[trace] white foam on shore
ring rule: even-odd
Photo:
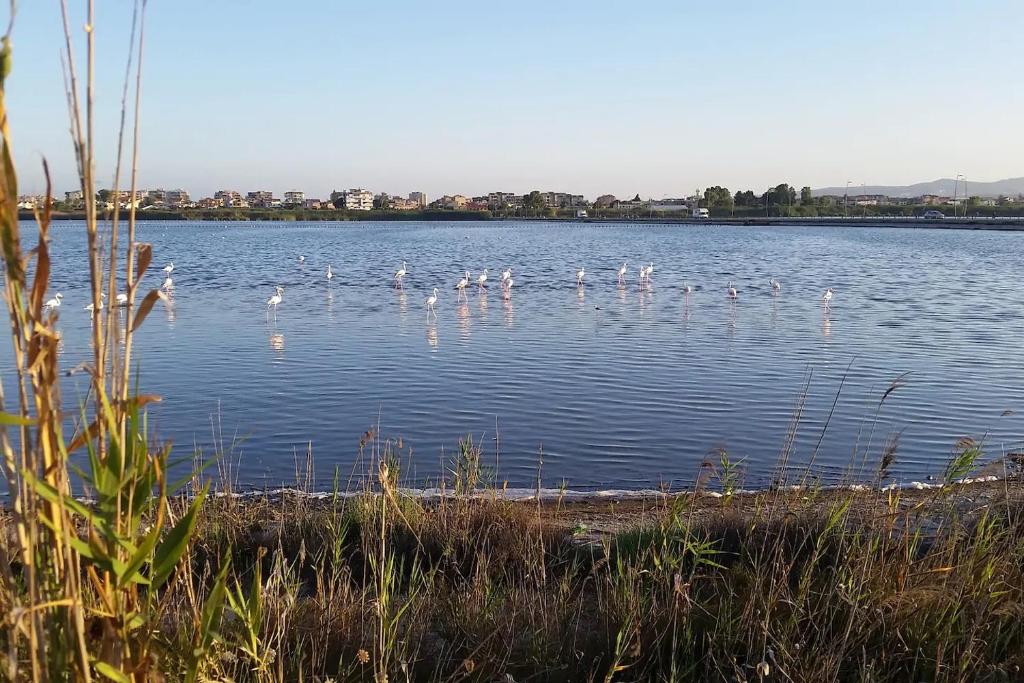
[[[473,500],[499,500],[516,502],[547,501],[641,500],[683,495],[695,495],[692,490],[667,491],[654,489],[616,489],[580,490],[557,488],[503,488],[472,493],[458,497]],[[299,496],[315,500],[346,499],[364,495],[365,490],[330,492],[305,492],[296,488],[282,487],[274,489],[256,490],[229,494],[220,492],[211,494],[216,497],[228,496],[241,499],[262,497]],[[903,490],[929,490],[943,488],[943,483],[913,481],[902,484],[894,483],[879,487],[862,484],[829,485],[817,486],[796,485],[784,486],[783,490],[796,492],[813,490],[867,492],[874,491],[883,492]],[[426,501],[456,498],[453,489],[430,487],[426,488],[398,488],[399,495]],[[1000,477],[991,475],[957,480],[953,485],[960,486],[1001,481]],[[737,489],[733,495],[750,495],[767,492],[771,489]],[[723,494],[717,491],[702,491],[700,495],[719,499]]]

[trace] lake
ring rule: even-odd
[[[151,413],[151,428],[174,443],[176,457],[223,448],[241,487],[294,484],[296,465],[311,444],[318,488],[329,488],[336,468],[346,480],[358,462],[360,437],[370,428],[402,441],[403,477],[408,483],[430,483],[446,471],[460,438],[470,434],[483,448],[486,465],[512,486],[564,484],[575,489],[685,486],[699,477],[703,461],[723,449],[740,467],[747,487],[768,484],[784,451],[792,468],[810,467],[825,481],[872,477],[885,444],[898,433],[898,449],[886,481],[907,482],[941,472],[959,437],[984,438],[986,457],[994,459],[1024,447],[1024,234],[934,229],[548,223],[151,223],[140,224],[139,239],[153,243],[155,255],[148,282],[156,288],[165,262],[175,262],[173,305],[157,304],[136,340],[142,390],[165,398]],[[60,314],[65,369],[89,358],[85,242],[82,224],[59,222],[52,227],[53,291],[65,294]],[[466,269],[475,274],[488,267],[490,287],[458,303],[453,286]],[[82,401],[88,380],[79,374],[66,379],[65,399]],[[638,287],[637,267],[654,262],[650,288]],[[435,318],[427,319],[425,300],[434,286],[440,289]],[[497,280],[511,266],[515,284],[506,300]],[[265,307],[277,284],[285,291],[276,316]],[[391,276],[406,260],[405,290],[395,289]],[[878,407],[884,391],[903,374],[905,382]],[[627,260],[628,284],[618,287],[616,271]],[[10,377],[10,348],[3,344],[4,377]],[[829,308],[820,301],[826,286],[836,291]],[[578,289],[574,272],[586,268],[585,285]],[[735,302],[725,296],[730,280],[739,291]],[[774,276],[783,288],[775,295],[768,283]],[[324,275],[328,262],[336,275],[329,285]]]

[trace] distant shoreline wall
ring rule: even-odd
[[[366,215],[338,214],[334,212],[310,212],[301,214],[282,215],[274,211],[266,214],[205,212],[197,214],[170,212],[146,212],[138,214],[138,221],[255,222],[287,223],[292,222],[362,222],[403,221],[443,222],[462,221],[562,223],[602,224],[671,225],[786,226],[896,227],[1024,231],[1024,217],[926,219],[913,217],[771,217],[719,218],[703,219],[684,217],[660,218],[639,218],[611,217],[607,218],[495,217],[486,212],[453,211],[399,212],[375,212]],[[50,217],[54,220],[84,220],[83,213],[55,213]],[[32,212],[20,212],[19,219],[33,220]]]

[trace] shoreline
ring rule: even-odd
[[[1014,231],[1024,231],[1024,217],[987,217],[947,218],[940,220],[911,217],[761,217],[696,218],[688,217],[499,217],[488,215],[484,212],[439,211],[422,214],[385,213],[376,215],[358,216],[328,212],[309,212],[299,216],[288,214],[275,215],[271,214],[243,215],[230,212],[192,215],[184,213],[152,214],[142,213],[137,216],[137,220],[144,223],[173,222],[270,223],[378,223],[382,222],[413,223],[461,222],[581,224],[586,225],[698,225],[744,227],[871,227]],[[84,213],[53,213],[50,218],[55,221],[85,221]],[[32,221],[35,217],[29,212],[19,212],[19,220]]]

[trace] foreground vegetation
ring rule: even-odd
[[[16,205],[17,185],[2,87],[11,65],[10,41],[0,44],[0,241],[14,365],[0,395],[0,450],[8,494],[0,521],[0,678],[15,681],[52,681],[603,680],[966,681],[1019,679],[1024,651],[1024,526],[1018,484],[1009,478],[982,488],[957,484],[980,462],[981,444],[963,440],[936,488],[921,493],[879,489],[896,453],[896,439],[879,454],[871,490],[790,489],[784,481],[759,495],[740,494],[737,470],[724,455],[706,467],[697,491],[619,506],[507,501],[500,487],[483,483],[480,448],[467,438],[450,465],[446,495],[424,500],[399,487],[403,447],[368,432],[361,441],[369,476],[360,490],[317,497],[297,493],[246,497],[233,496],[227,475],[212,496],[201,461],[186,480],[174,481],[170,447],[148,433],[144,406],[158,398],[140,393],[132,371],[132,342],[160,294],[145,287],[154,247],[135,241],[135,211],[102,223],[91,198],[85,212],[93,322],[89,399],[69,410],[61,396],[57,310],[44,304],[50,295],[49,203],[37,212],[38,242],[23,245]],[[72,133],[84,197],[95,198],[92,91],[94,19],[88,3],[86,82],[79,84],[68,24],[65,53]],[[135,190],[143,21],[138,13],[124,89],[123,112],[134,111],[134,131],[121,127],[113,188],[119,188],[126,131],[130,153],[128,188]],[[124,293],[126,306],[100,305]]]

